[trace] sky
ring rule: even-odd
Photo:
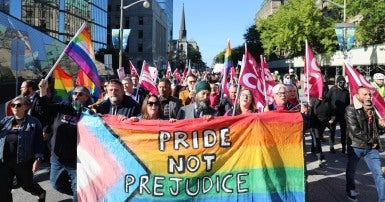
[[[179,33],[181,21],[182,8],[184,3],[185,17],[185,22],[187,33],[187,41],[193,40],[197,42],[202,56],[202,60],[210,67],[212,66],[213,58],[220,52],[225,50],[228,38],[230,41],[231,49],[244,44],[244,38],[243,36],[248,28],[254,24],[254,19],[257,12],[260,8],[263,0],[174,0],[173,15],[173,39],[179,39]]]

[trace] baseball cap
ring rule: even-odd
[[[375,73],[373,76],[373,78],[374,80],[379,79],[385,79],[385,75],[381,73]]]

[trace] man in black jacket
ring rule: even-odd
[[[140,113],[140,107],[138,103],[129,96],[125,95],[124,92],[123,85],[119,80],[115,79],[111,79],[108,83],[107,87],[107,91],[108,99],[105,100],[97,106],[93,106],[94,110],[98,113],[103,114],[107,114],[118,115],[118,119],[120,119],[120,120],[134,116],[138,116]]]
[[[73,201],[77,201],[77,175],[76,171],[77,155],[77,124],[80,118],[82,108],[91,104],[91,96],[88,88],[81,86],[77,86],[73,89],[71,103],[64,102],[60,103],[52,103],[50,99],[47,96],[48,85],[46,80],[41,80],[39,84],[40,92],[40,96],[38,100],[37,105],[40,110],[41,115],[53,118],[52,132],[52,136],[50,140],[51,150],[51,156],[50,161],[51,165],[50,174],[50,181],[53,187],[60,192],[70,195],[73,195]]]
[[[378,201],[385,201],[385,180],[381,168],[381,164],[379,152],[381,149],[381,142],[379,136],[379,130],[385,126],[385,120],[377,117],[371,102],[371,94],[368,88],[361,87],[357,89],[357,93],[353,99],[353,104],[347,107],[345,116],[347,125],[348,139],[348,162],[346,168],[346,189],[348,198],[353,201],[356,201],[357,191],[356,193],[354,178],[357,165],[361,157],[363,157],[369,169],[372,173],[378,193]]]
[[[346,81],[343,76],[338,76],[337,79],[336,85],[331,88],[325,98],[330,101],[332,114],[332,118],[330,122],[330,151],[335,154],[334,145],[337,122],[340,127],[340,133],[342,149],[341,153],[346,154],[346,124],[344,116],[345,112],[345,108],[350,104],[349,91],[345,87]]]

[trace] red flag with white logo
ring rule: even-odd
[[[305,79],[304,84],[304,95],[308,97],[308,101],[310,97],[315,98],[320,98],[322,97],[323,89],[323,79],[321,71],[315,57],[313,52],[310,47],[306,40],[306,47],[304,70]]]
[[[385,118],[385,102],[384,100],[378,92],[376,88],[369,83],[357,70],[353,68],[352,64],[349,63],[345,61],[345,68],[348,79],[349,88],[350,92],[353,92],[349,95],[353,96],[359,87],[361,86],[366,88],[369,89],[372,94],[372,102],[378,113],[378,114],[381,118]]]
[[[155,95],[158,95],[158,93],[155,82],[151,76],[149,65],[145,62],[147,61],[143,61],[143,64],[141,74],[139,80],[140,86],[147,91]]]
[[[254,58],[250,53],[245,50],[245,59],[243,63],[243,67],[239,78],[239,83],[240,85],[249,89],[253,92],[254,98],[257,106],[258,112],[262,112],[264,107],[266,106],[266,103],[263,92],[263,85],[262,81],[261,74],[258,74],[258,71],[261,71],[259,66]]]
[[[138,73],[135,67],[129,59],[129,63],[130,71],[131,76],[138,76]]]

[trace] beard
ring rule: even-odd
[[[117,97],[113,96],[115,97],[110,97],[110,102],[114,104],[118,102],[119,101],[118,97]]]
[[[209,111],[209,105],[208,101],[204,100],[201,100],[197,102],[197,109],[200,114],[204,115],[208,115],[210,114]]]

